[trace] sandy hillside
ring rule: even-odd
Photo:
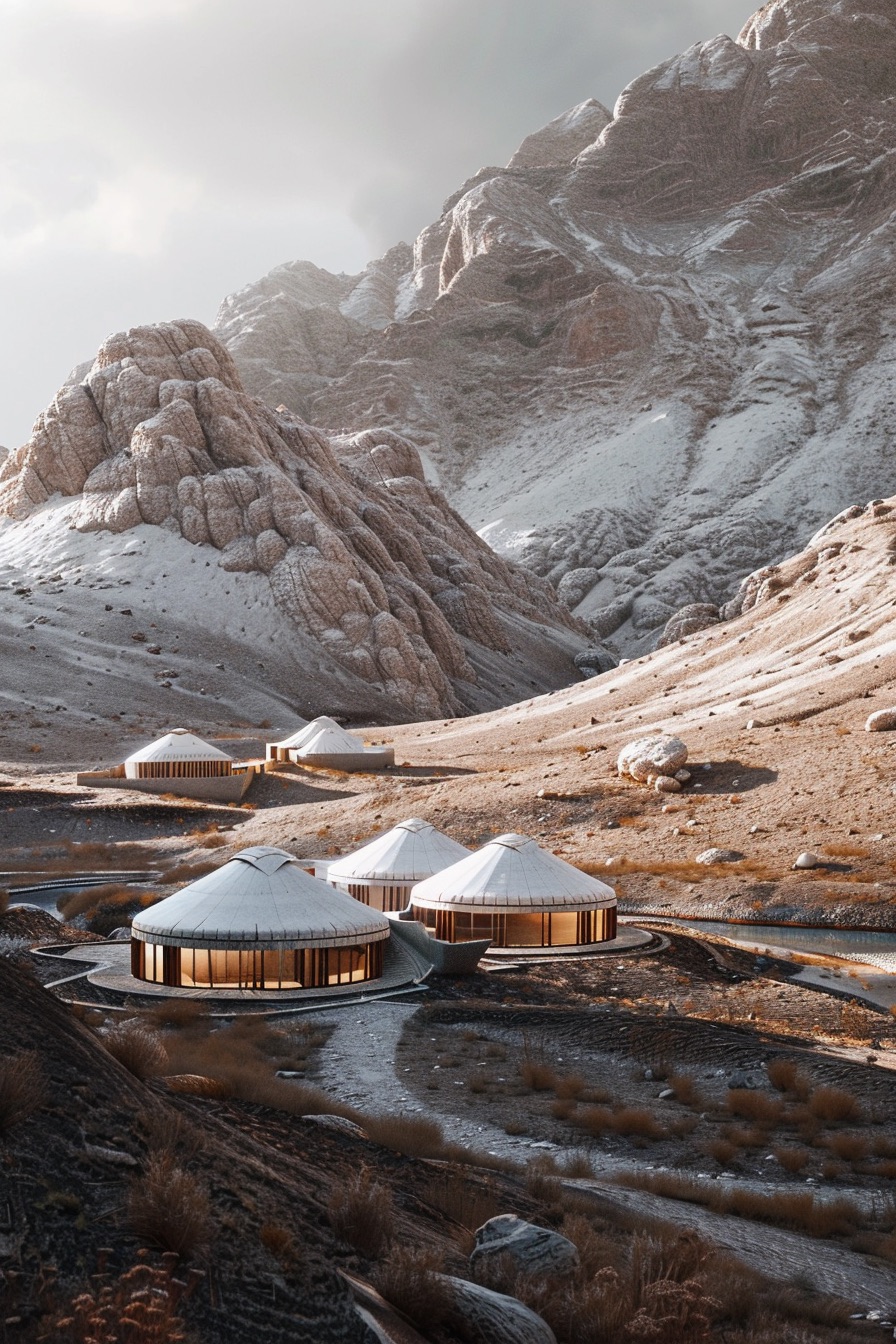
[[[282,770],[257,784],[246,807],[209,812],[171,802],[172,825],[155,815],[145,821],[132,793],[81,794],[73,814],[71,763],[82,747],[79,735],[46,729],[44,751],[6,769],[8,780],[58,791],[39,812],[16,806],[14,790],[7,794],[7,835],[34,843],[36,828],[65,826],[69,838],[86,837],[91,813],[106,840],[145,839],[155,845],[170,830],[166,848],[184,854],[204,826],[225,826],[220,857],[247,844],[274,842],[303,855],[339,852],[410,815],[423,815],[469,844],[511,829],[533,835],[576,862],[601,865],[629,904],[708,912],[724,901],[726,914],[768,912],[776,918],[809,917],[889,925],[896,882],[896,851],[892,828],[896,735],[863,731],[868,714],[896,704],[896,627],[892,605],[894,526],[889,504],[881,502],[831,523],[799,557],[749,580],[745,615],[693,635],[581,685],[485,715],[371,730],[370,741],[395,741],[399,766],[381,775],[351,776],[312,770]],[[689,748],[693,779],[679,795],[663,795],[616,776],[618,749],[634,738],[654,731],[678,734]],[[235,731],[235,749],[246,757],[262,752],[262,738],[282,736],[293,724],[284,713],[265,730]],[[113,742],[135,741],[142,726],[96,718],[114,759]],[[704,867],[692,861],[711,846],[742,853],[741,862]],[[813,871],[791,871],[803,850],[817,850],[824,864]]]

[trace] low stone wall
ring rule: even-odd
[[[76,782],[80,787],[125,789],[158,795],[168,794],[205,801],[231,803],[240,801],[252,783],[256,772],[253,766],[246,770],[227,776],[200,778],[129,779],[113,770],[81,773],[76,776]]]

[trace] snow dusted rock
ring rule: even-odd
[[[508,168],[531,168],[572,162],[578,154],[595,142],[603,130],[612,120],[612,113],[595,99],[588,99],[555,119],[525,139],[508,163]]]
[[[598,647],[591,647],[576,655],[574,659],[575,665],[585,678],[601,675],[614,669],[618,664],[618,660],[604,648]]]
[[[470,1256],[471,1269],[499,1255],[509,1255],[522,1271],[536,1275],[549,1275],[570,1273],[579,1266],[579,1252],[570,1240],[556,1232],[533,1224],[512,1214],[494,1216],[475,1231],[476,1244]]]
[[[896,730],[896,707],[873,712],[867,719],[865,725],[865,731],[875,732]]]
[[[689,635],[719,623],[720,619],[719,606],[709,603],[692,603],[682,608],[667,622],[656,646],[661,648]]]
[[[896,175],[896,15],[882,0],[859,8],[823,0],[770,0],[735,40],[717,36],[655,66],[624,89],[611,116],[590,100],[527,137],[507,167],[488,167],[460,187],[410,248],[396,247],[357,276],[329,276],[304,262],[281,267],[223,304],[218,328],[252,391],[332,430],[392,428],[413,438],[455,507],[493,546],[551,581],[617,655],[639,653],[698,628],[684,608],[728,609],[741,578],[798,549],[810,531],[860,497],[871,498],[892,481],[889,398],[893,337],[877,320],[892,268],[890,234],[881,225]]]
[[[687,746],[678,738],[666,735],[639,739],[622,749],[617,760],[617,772],[623,776],[628,775],[640,782],[647,782],[649,776],[674,776],[676,770],[684,766],[688,756]]]
[[[817,868],[821,861],[816,853],[809,851],[804,851],[798,855],[793,865],[793,869],[807,870]]]
[[[453,1310],[462,1322],[463,1337],[473,1344],[556,1344],[556,1337],[544,1320],[517,1299],[453,1276],[439,1274],[439,1278],[449,1291]]]
[[[707,865],[738,862],[744,859],[744,854],[733,850],[713,847],[702,852],[696,856],[696,862]]]
[[[503,703],[516,676],[518,691],[547,680],[557,686],[572,681],[577,626],[545,582],[497,557],[449,508],[438,490],[426,483],[418,454],[407,440],[387,430],[343,438],[339,457],[325,436],[291,413],[278,413],[245,394],[231,356],[201,323],[184,321],[122,332],[106,341],[82,383],[67,385],[37,423],[32,440],[0,465],[0,513],[24,520],[56,493],[78,499],[73,522],[80,531],[122,533],[145,524],[179,535],[227,572],[263,576],[281,613],[283,638],[292,630],[308,636],[360,687],[379,688],[403,717],[451,714],[488,703],[504,680]],[[498,685],[483,685],[477,666]]]

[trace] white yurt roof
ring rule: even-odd
[[[299,746],[306,737],[308,728],[311,726],[307,720],[302,720],[298,728],[289,736],[276,744],[277,746],[285,748],[290,748]]]
[[[414,886],[410,895],[412,905],[428,908],[487,909],[494,911],[571,911],[604,907],[615,903],[615,893],[610,887],[540,847],[533,839],[517,834],[507,834],[496,838],[468,857]]]
[[[422,819],[412,818],[399,823],[391,830],[373,840],[358,850],[328,865],[327,880],[340,882],[363,881],[420,881],[470,855],[469,850]]]
[[[243,850],[227,863],[141,913],[132,923],[132,934],[138,938],[170,946],[253,949],[344,946],[386,939],[391,925],[384,916],[307,873],[295,857],[280,849],[263,846]]]
[[[173,730],[127,757],[125,763],[133,763],[155,761],[168,761],[233,760],[230,755],[209,744],[187,730],[179,728]]]
[[[356,754],[364,751],[364,740],[349,733],[333,720],[324,715],[311,722],[301,735],[303,739],[297,750],[298,756],[346,753]]]

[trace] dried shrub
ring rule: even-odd
[[[740,1153],[740,1147],[729,1138],[723,1137],[718,1137],[702,1144],[702,1150],[722,1167],[729,1167],[735,1163]]]
[[[780,1058],[770,1061],[766,1068],[767,1075],[772,1086],[778,1091],[791,1094],[801,1100],[805,1100],[809,1096],[810,1086],[809,1082],[794,1060]]]
[[[164,884],[169,885],[192,882],[215,871],[220,865],[214,862],[199,861],[194,863],[184,862],[176,864],[164,870]]]
[[[678,1074],[671,1074],[668,1079],[667,1086],[672,1089],[675,1095],[675,1099],[684,1105],[694,1109],[702,1109],[704,1103],[695,1081],[692,1075]]]
[[[803,1170],[809,1161],[810,1155],[809,1151],[802,1147],[788,1147],[778,1146],[773,1149],[773,1155],[782,1168],[791,1174],[795,1174]]]
[[[582,1097],[586,1087],[584,1078],[578,1072],[558,1077],[554,1089],[556,1097],[560,1100],[570,1100],[575,1101]]]
[[[836,1157],[847,1162],[854,1163],[862,1161],[869,1155],[870,1147],[867,1137],[860,1134],[841,1132],[830,1136],[827,1142],[827,1146]]]
[[[776,1125],[783,1117],[783,1108],[781,1102],[761,1092],[749,1089],[729,1088],[726,1100],[726,1107],[732,1115],[766,1125]]]
[[[213,1238],[212,1209],[206,1188],[198,1177],[181,1166],[171,1152],[150,1153],[143,1171],[132,1183],[128,1201],[128,1218],[133,1232],[142,1240],[153,1246],[182,1258],[187,1258],[210,1244]]]
[[[586,1153],[573,1153],[561,1165],[562,1174],[571,1179],[593,1179],[596,1174],[591,1158]]]
[[[172,1028],[195,1027],[200,1023],[207,1024],[208,1008],[204,1001],[184,998],[172,998],[163,1000],[149,1010],[146,1018],[159,1028]]]
[[[149,1150],[179,1154],[182,1160],[194,1159],[202,1150],[205,1143],[205,1136],[198,1125],[171,1107],[159,1108],[138,1113],[137,1120]]]
[[[558,1081],[557,1073],[545,1058],[543,1046],[533,1046],[527,1036],[523,1039],[523,1056],[519,1068],[520,1076],[524,1086],[533,1091],[547,1091],[555,1088]]]
[[[824,1086],[814,1089],[808,1100],[808,1109],[815,1118],[830,1123],[859,1121],[862,1117],[861,1107],[855,1096],[845,1090],[833,1087]]]
[[[464,1253],[468,1255],[473,1247],[475,1230],[504,1210],[504,1203],[498,1194],[480,1179],[464,1172],[447,1169],[444,1173],[433,1179],[423,1190],[422,1197],[435,1209],[457,1226],[458,1232],[455,1238]]]
[[[294,1235],[291,1230],[278,1224],[264,1223],[259,1230],[259,1240],[268,1252],[285,1268],[294,1266],[301,1261],[301,1249]]]
[[[185,1280],[174,1278],[176,1256],[164,1256],[161,1268],[140,1262],[116,1279],[108,1279],[101,1265],[100,1273],[91,1277],[91,1287],[76,1296],[48,1326],[50,1333],[41,1333],[39,1338],[74,1344],[156,1344],[183,1344],[188,1339],[180,1305],[194,1290],[197,1280],[195,1272]]]
[[[861,1207],[847,1199],[828,1200],[819,1198],[811,1192],[785,1190],[769,1193],[733,1188],[716,1188],[688,1177],[681,1177],[669,1172],[627,1172],[613,1178],[617,1184],[704,1206],[714,1211],[786,1228],[818,1238],[851,1236],[866,1220]]]
[[[328,1215],[331,1226],[337,1237],[367,1257],[378,1258],[394,1238],[395,1220],[391,1190],[374,1179],[368,1167],[350,1175],[345,1184],[333,1190],[328,1205]]]
[[[373,1275],[373,1284],[384,1298],[399,1310],[416,1326],[429,1331],[446,1323],[452,1316],[452,1296],[449,1287],[441,1277],[442,1263],[434,1253],[407,1247],[395,1247]]]
[[[374,1115],[364,1117],[362,1122],[372,1142],[412,1157],[432,1157],[441,1156],[445,1149],[444,1135],[440,1125],[435,1120],[397,1115]]]
[[[651,1111],[645,1108],[620,1106],[614,1109],[604,1106],[590,1106],[577,1112],[574,1123],[596,1137],[611,1133],[621,1136],[647,1140],[657,1141],[665,1137],[666,1131]]]
[[[43,1070],[36,1051],[21,1051],[13,1055],[0,1057],[0,1135],[5,1135],[17,1125],[25,1121],[47,1101],[47,1089]]]
[[[104,1032],[101,1038],[103,1045],[112,1056],[137,1078],[145,1079],[161,1075],[168,1069],[168,1056],[161,1037],[143,1022],[138,1019],[130,1019]]]

